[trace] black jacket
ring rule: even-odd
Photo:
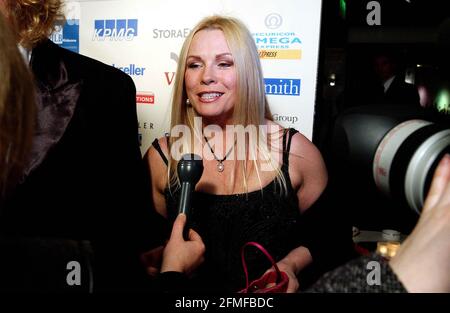
[[[401,75],[397,75],[394,79],[384,95],[381,96],[381,103],[397,105],[405,105],[418,108],[420,105],[420,99],[419,94],[417,89],[414,85],[406,83]]]
[[[1,209],[1,230],[8,235],[32,236],[88,240],[93,246],[96,268],[96,286],[99,290],[120,289],[133,287],[131,270],[136,274],[142,270],[138,258],[139,253],[150,248],[159,241],[157,215],[151,211],[149,180],[141,157],[139,146],[135,96],[136,90],[131,78],[119,70],[87,57],[66,50],[47,40],[38,45],[33,51],[30,63],[38,89],[38,114],[31,159],[20,184]]]

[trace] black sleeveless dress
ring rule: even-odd
[[[283,136],[283,158],[282,171],[286,178],[287,190],[287,195],[280,195],[280,189],[274,180],[261,190],[254,191],[249,193],[228,195],[218,195],[201,192],[195,192],[193,198],[190,219],[191,226],[200,234],[206,246],[205,261],[193,279],[193,285],[196,291],[205,292],[235,292],[245,287],[245,278],[240,256],[240,249],[247,241],[255,241],[263,245],[277,262],[283,258],[293,249],[301,244],[299,229],[300,214],[297,196],[291,185],[288,168],[289,154],[291,138],[297,131],[293,129],[287,129]],[[258,278],[271,266],[264,255],[253,247],[248,247],[245,254],[251,280]],[[170,192],[166,189],[165,196],[169,219],[173,220],[177,214],[177,204],[180,194],[180,189]],[[153,144],[167,165],[167,160],[156,139]]]

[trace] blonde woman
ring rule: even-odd
[[[206,246],[205,262],[196,275],[200,288],[210,291],[216,287],[221,290],[234,291],[246,287],[240,259],[240,249],[246,241],[257,241],[268,249],[276,259],[280,268],[286,272],[290,278],[288,292],[294,292],[299,286],[296,275],[313,260],[309,247],[302,246],[298,233],[302,214],[319,198],[327,183],[327,172],[321,155],[316,147],[303,135],[292,129],[283,129],[273,121],[264,92],[264,85],[258,52],[251,35],[242,22],[231,17],[213,16],[201,21],[186,39],[181,51],[172,103],[171,136],[155,141],[147,154],[151,174],[152,196],[155,208],[162,216],[173,220],[177,213],[176,203],[180,193],[176,171],[176,164],[181,154],[194,152],[202,156],[204,169],[202,177],[196,187],[192,214],[189,221],[194,229],[198,231]],[[271,267],[258,255],[249,251],[248,258],[252,279],[260,276]]]

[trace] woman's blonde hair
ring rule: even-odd
[[[237,95],[233,111],[233,121],[235,125],[241,125],[245,127],[252,125],[258,126],[265,124],[265,119],[273,120],[266,97],[262,70],[258,51],[252,36],[244,24],[236,18],[214,15],[203,19],[195,26],[183,44],[180,54],[174,86],[172,101],[171,122],[171,129],[178,125],[187,125],[194,136],[201,140],[194,128],[194,119],[197,115],[193,108],[186,104],[187,96],[185,88],[185,75],[187,55],[192,41],[195,34],[202,30],[222,30],[234,60],[237,76]],[[255,156],[262,153],[267,160],[271,160],[268,146],[260,145],[256,139],[250,140],[246,133],[246,149],[247,156],[251,155]],[[255,169],[259,180],[261,182],[258,169],[258,161],[248,163],[247,159],[238,162],[236,169],[242,173],[244,187],[248,192],[247,177]],[[179,183],[176,171],[177,160],[170,158],[168,170],[169,182],[171,188]],[[285,190],[286,183],[282,172],[276,162],[271,162],[273,170],[277,171],[277,180]],[[171,146],[178,139],[171,136],[169,142]],[[192,143],[194,138],[190,138]]]
[[[6,0],[6,9],[8,16],[8,18],[12,24],[19,42],[26,48],[32,48],[39,42],[49,37],[54,29],[56,21],[63,18],[61,11],[62,4],[61,0]]]
[[[4,195],[9,187],[12,187],[19,176],[28,156],[33,131],[35,107],[35,97],[33,81],[29,70],[17,48],[14,38],[1,14],[0,15],[0,75],[1,79],[0,84],[0,196]]]

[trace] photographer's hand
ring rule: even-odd
[[[391,267],[405,287],[410,292],[450,292],[450,157],[447,153],[440,162],[435,172],[430,190],[428,194],[418,223],[409,237],[403,242],[396,255],[390,262]]]

